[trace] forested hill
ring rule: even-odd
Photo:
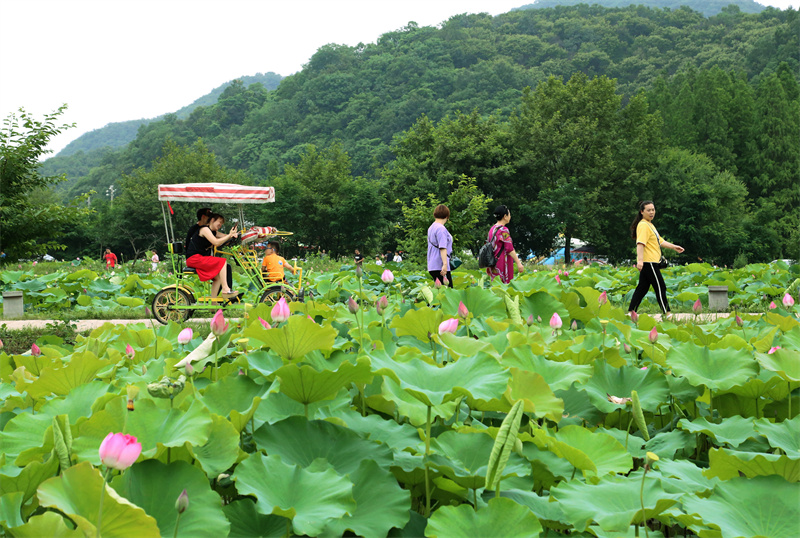
[[[595,4],[610,8],[625,7],[633,5],[641,5],[653,8],[666,8],[674,10],[686,6],[701,13],[707,17],[715,16],[731,5],[736,6],[743,13],[759,13],[768,7],[751,0],[701,0],[697,1],[675,0],[547,0],[537,0],[516,9],[533,9],[550,8],[558,6],[574,6],[580,4]]]
[[[84,134],[70,143],[55,156],[58,157],[67,157],[80,151],[87,152],[107,147],[115,148],[125,146],[135,138],[140,126],[156,121],[163,120],[165,115],[154,118],[133,120],[121,122],[110,123],[103,127]],[[218,99],[230,82],[228,81],[174,113],[177,118],[186,119],[192,111],[201,106],[210,106],[216,103]],[[272,72],[238,78],[247,86],[256,83],[260,83],[268,90],[275,90],[283,77]]]

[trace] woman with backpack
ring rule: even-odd
[[[503,283],[507,284],[514,278],[514,262],[520,273],[524,273],[524,267],[517,254],[514,248],[507,225],[511,219],[511,215],[509,209],[504,205],[500,205],[495,210],[493,215],[497,223],[490,229],[487,240],[489,242],[494,242],[494,254],[496,261],[495,267],[487,267],[487,273],[492,279],[498,275]]]

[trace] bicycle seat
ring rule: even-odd
[[[189,273],[196,274],[196,270],[197,269],[185,266],[184,266],[182,270],[183,273]]]

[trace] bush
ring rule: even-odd
[[[740,251],[734,259],[733,264],[733,269],[739,269],[745,267],[749,263],[747,254],[741,251]]]

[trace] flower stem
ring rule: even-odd
[[[645,529],[646,537],[649,538],[649,532],[648,528],[646,524],[646,514],[644,506],[643,496],[644,484],[645,477],[647,473],[647,468],[646,465],[643,473],[642,480],[640,491],[640,501],[642,509],[642,525]]]
[[[174,531],[173,538],[177,538],[179,525],[179,522],[182,514],[179,512],[177,516],[176,523]]]
[[[426,452],[424,473],[425,471],[425,481],[426,503],[425,517],[430,518],[430,507],[431,493],[430,488],[429,465],[430,448],[431,426],[432,407],[429,405],[427,408],[427,414],[426,431],[425,446]]]
[[[109,466],[108,468],[107,466],[105,475],[103,478],[100,494],[99,509],[97,521],[96,532],[96,538],[100,538],[103,510],[104,499],[106,492],[105,493],[106,484],[111,474],[112,470]]]

